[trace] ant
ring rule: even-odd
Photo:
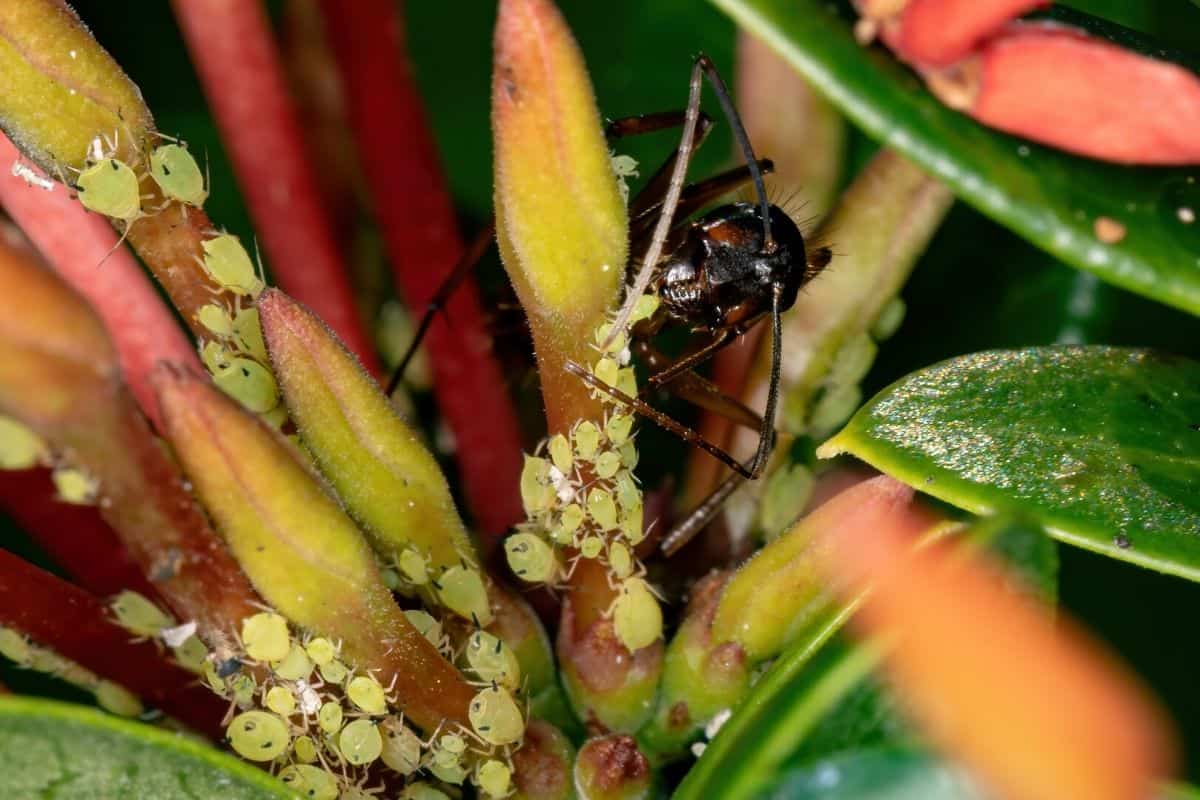
[[[762,175],[774,169],[769,160],[758,161],[727,87],[711,60],[701,53],[693,62],[687,110],[643,115],[610,121],[605,132],[610,140],[682,126],[681,143],[629,206],[631,251],[638,252],[650,234],[641,267],[611,328],[610,338],[625,327],[637,299],[650,289],[661,301],[655,314],[634,326],[631,338],[638,353],[651,369],[648,389],[662,388],[759,431],[757,450],[746,464],[637,397],[631,397],[601,381],[579,364],[570,361],[565,367],[595,390],[605,393],[722,461],[733,473],[663,539],[661,550],[670,557],[713,518],[741,481],[758,479],[775,445],[774,420],[778,400],[782,357],[781,314],[793,306],[800,289],[831,262],[831,250],[823,247],[809,251],[798,225],[767,197]],[[761,417],[721,391],[693,371],[769,315],[772,327],[771,369],[767,404]],[[712,120],[700,110],[702,79],[708,78],[746,164],[685,188],[684,184],[691,155],[711,130]],[[428,304],[415,336],[387,387],[391,395],[435,315],[487,249],[494,234],[494,220],[479,236]],[[669,324],[685,325],[709,338],[671,363],[647,341]],[[692,213],[748,181],[753,184],[756,201],[724,204],[689,222]]]

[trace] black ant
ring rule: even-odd
[[[709,522],[740,482],[759,478],[775,443],[774,420],[778,400],[781,365],[781,314],[793,305],[801,287],[822,270],[832,258],[828,247],[809,252],[799,226],[781,209],[768,201],[762,176],[773,168],[769,161],[758,161],[726,86],[709,57],[700,54],[693,65],[687,111],[643,115],[609,122],[606,132],[610,140],[683,125],[680,145],[630,205],[631,251],[636,252],[651,234],[642,266],[613,325],[613,332],[623,330],[637,298],[650,289],[662,300],[654,316],[635,325],[632,334],[638,354],[650,365],[649,388],[663,388],[760,431],[756,454],[745,464],[636,396],[631,397],[596,378],[583,366],[568,361],[567,369],[596,390],[604,392],[722,461],[734,471],[719,487],[664,538],[660,549],[671,556]],[[692,371],[763,319],[769,313],[772,324],[772,359],[767,404],[761,417]],[[707,76],[747,164],[686,188],[684,182],[691,155],[711,130],[712,122],[699,108],[703,76]],[[490,244],[495,225],[488,225],[429,303],[413,341],[389,383],[388,394],[393,391],[435,315]],[[709,334],[708,341],[669,363],[646,340],[672,322]],[[725,204],[688,223],[689,215],[748,180],[752,182],[757,202]],[[650,235],[650,221],[658,218]]]

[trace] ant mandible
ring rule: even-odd
[[[782,358],[781,313],[792,307],[801,288],[831,261],[829,248],[807,249],[803,234],[788,214],[768,201],[762,175],[772,170],[770,161],[758,161],[727,87],[709,58],[701,53],[693,64],[687,110],[624,118],[608,123],[606,133],[611,140],[683,125],[680,145],[630,204],[631,253],[646,241],[650,221],[657,217],[641,267],[610,330],[622,331],[638,298],[650,289],[662,300],[654,315],[638,323],[632,332],[638,352],[655,369],[648,378],[649,388],[664,388],[759,431],[759,442],[753,457],[744,465],[713,443],[649,405],[640,397],[631,397],[601,381],[580,365],[568,361],[567,369],[597,391],[604,392],[725,463],[734,472],[664,538],[661,548],[667,556],[677,551],[711,520],[740,482],[759,478],[775,443],[774,422],[778,400]],[[767,404],[761,417],[692,371],[769,315],[772,326],[771,366]],[[691,155],[706,137],[713,123],[699,108],[703,76],[707,77],[747,164],[686,188],[684,184]],[[494,222],[482,232],[429,303],[412,342],[386,389],[391,395],[435,315],[487,249],[494,234]],[[709,335],[708,341],[668,364],[647,341],[672,322]],[[757,202],[725,204],[688,223],[691,213],[750,180]]]

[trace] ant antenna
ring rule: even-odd
[[[692,142],[700,113],[701,76],[707,76],[747,163],[758,199],[763,220],[763,250],[769,252],[774,248],[770,227],[769,206],[761,171],[747,133],[732,102],[728,89],[708,55],[700,54],[695,60],[690,81],[689,99],[677,158],[668,189],[663,201],[658,222],[642,265],[602,347],[606,349],[620,332],[624,331],[637,300],[645,292],[659,260],[678,205],[692,151]]]

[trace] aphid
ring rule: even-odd
[[[150,157],[150,174],[166,197],[197,207],[203,206],[208,194],[205,179],[195,159],[184,145],[179,143],[169,143],[155,148]]]
[[[462,763],[462,756],[466,750],[466,740],[458,734],[444,734],[434,743],[431,760],[427,767],[439,779],[449,783],[457,784],[461,783],[468,773],[466,767]]]
[[[618,187],[624,203],[628,206],[629,198],[629,188],[626,181],[630,178],[639,177],[638,163],[633,157],[621,154],[614,154],[610,157],[614,174],[618,182]]]
[[[383,738],[382,750],[380,758],[389,767],[402,775],[408,775],[414,772],[420,767],[422,743],[419,737],[399,720],[392,718],[381,721],[380,727]]]
[[[268,611],[245,618],[242,623],[241,636],[247,655],[258,661],[281,661],[288,655],[291,645],[290,636],[286,619],[280,615]]]
[[[566,437],[561,434],[557,434],[549,440],[548,449],[553,465],[564,475],[569,474],[573,465],[573,455],[571,446]]]
[[[295,698],[291,690],[283,686],[275,686],[268,690],[264,699],[265,706],[271,711],[285,718],[294,713],[296,706]]]
[[[518,689],[520,685],[521,673],[519,662],[514,652],[499,638],[485,631],[476,631],[469,637],[465,650],[467,662],[480,680],[490,684],[494,683],[512,690]]]
[[[381,714],[385,712],[387,703],[384,690],[377,680],[370,676],[362,675],[351,679],[346,688],[346,696],[361,710],[369,714]]]
[[[450,800],[448,795],[436,788],[424,782],[407,785],[399,796],[397,800]]]
[[[541,537],[528,533],[518,533],[508,538],[505,542],[506,559],[512,572],[523,580],[534,583],[543,583],[550,582],[558,571],[558,563],[552,548]]]
[[[226,338],[232,337],[234,333],[234,319],[228,310],[220,304],[214,302],[203,306],[196,312],[196,320],[209,331],[219,337]]]
[[[246,711],[235,716],[227,728],[227,736],[231,746],[237,753],[248,760],[259,762],[271,761],[285,753],[291,743],[287,724],[277,715],[262,711]]]
[[[397,565],[402,576],[412,585],[419,586],[426,584],[429,579],[427,559],[418,551],[414,548],[408,547],[401,552],[397,561]]]
[[[616,413],[611,415],[605,423],[605,433],[612,445],[617,448],[626,443],[631,433],[634,420],[631,414]]]
[[[311,658],[313,662],[319,666],[327,664],[336,657],[337,651],[333,644],[327,639],[323,637],[314,637],[305,646],[306,653]]]
[[[316,761],[318,757],[318,751],[316,743],[312,737],[307,735],[301,735],[296,738],[293,743],[293,754],[298,761],[308,764]]]
[[[368,764],[379,758],[382,752],[383,744],[382,737],[376,723],[368,719],[359,719],[351,722],[344,727],[338,737],[338,749],[344,759],[351,765],[358,766]]]
[[[602,530],[610,530],[616,528],[618,524],[616,505],[611,494],[606,490],[594,487],[589,493],[587,499],[587,510],[592,519],[599,525]]]
[[[436,645],[440,644],[442,633],[441,623],[431,615],[421,609],[411,609],[403,612],[408,620],[427,640]]]
[[[318,712],[317,717],[318,724],[322,731],[331,735],[340,730],[343,720],[343,711],[341,705],[335,701],[328,701],[323,703]]]
[[[139,637],[157,637],[162,630],[175,625],[175,620],[151,601],[139,593],[129,590],[121,591],[108,605],[119,625]]]
[[[625,579],[632,574],[634,566],[633,557],[628,547],[620,542],[614,542],[609,546],[608,562],[613,574],[619,579]]]
[[[481,739],[489,744],[500,746],[514,743],[520,740],[525,730],[525,722],[522,712],[510,693],[504,687],[492,686],[482,690],[475,695],[468,708],[468,718],[475,732]]]
[[[594,471],[597,477],[607,479],[613,477],[622,466],[622,462],[619,453],[611,450],[605,450],[596,459],[594,463]]]
[[[33,649],[24,635],[11,628],[5,627],[0,627],[0,654],[12,661],[19,666],[27,666],[31,663],[33,656]]]
[[[613,604],[611,611],[615,632],[626,648],[633,652],[648,646],[657,640],[662,634],[662,612],[658,601],[645,580],[633,576],[621,582],[619,593]]]
[[[487,759],[480,764],[475,773],[475,783],[485,795],[495,798],[501,798],[506,796],[511,792],[512,786],[511,780],[512,774],[508,765],[497,759]]]
[[[99,490],[99,484],[97,480],[81,469],[70,467],[56,467],[52,473],[51,477],[56,489],[58,499],[67,503],[81,505],[91,505],[95,500]]]
[[[491,623],[492,614],[485,587],[480,572],[476,569],[462,565],[456,565],[443,572],[436,583],[439,598],[445,607],[464,618],[473,620],[482,626]]]
[[[238,295],[255,297],[263,290],[265,286],[248,254],[238,238],[231,234],[220,234],[201,243],[204,254],[201,264],[212,280],[223,288]]]
[[[13,418],[0,415],[0,470],[21,470],[33,467],[42,461],[46,454],[46,446],[39,436],[30,429]]]
[[[584,538],[580,546],[580,554],[586,559],[596,559],[603,552],[604,546],[604,541],[600,536],[591,535]]]
[[[330,684],[340,685],[346,680],[348,673],[346,666],[340,660],[334,659],[320,666],[319,671],[323,679]]]
[[[644,524],[644,507],[640,501],[621,512],[620,529],[622,535],[628,543],[635,546],[642,542],[647,534]]]
[[[208,649],[199,638],[193,635],[188,638],[180,646],[172,648],[178,664],[192,672],[200,672],[205,665],[208,654]]]
[[[235,703],[240,707],[245,708],[252,706],[257,687],[257,683],[254,677],[243,673],[239,673],[228,680],[229,690]]]
[[[278,405],[279,399],[278,386],[272,373],[267,368],[255,361],[244,357],[234,357],[213,373],[213,382],[223,391],[235,399],[247,409],[255,413],[265,413]]]
[[[258,309],[254,307],[239,310],[233,317],[233,332],[243,352],[261,363],[268,363],[269,359],[261,326],[261,321]]]
[[[272,664],[272,671],[280,678],[284,680],[295,681],[308,678],[311,674],[313,669],[313,663],[305,649],[299,643],[292,643],[285,658]]]
[[[220,370],[228,366],[233,356],[227,348],[218,341],[209,340],[200,347],[200,357],[203,364],[210,373],[215,374]]]
[[[556,493],[550,479],[551,462],[540,457],[525,455],[520,481],[520,490],[523,503],[527,515],[531,516],[550,509],[555,501]]]
[[[116,715],[129,718],[139,717],[145,710],[142,701],[134,694],[124,687],[111,681],[101,680],[94,688],[93,693],[98,705],[102,708]]]
[[[591,461],[594,456],[599,445],[601,436],[600,431],[595,424],[590,421],[584,420],[576,425],[572,432],[572,438],[575,450],[576,456],[585,461]]]
[[[85,168],[78,176],[75,187],[81,204],[88,210],[131,224],[142,216],[140,189],[137,175],[131,167],[116,158],[105,158]]]
[[[318,767],[307,764],[293,764],[281,770],[278,777],[284,783],[297,795],[314,800],[336,800],[339,796],[339,785],[335,776]]]

